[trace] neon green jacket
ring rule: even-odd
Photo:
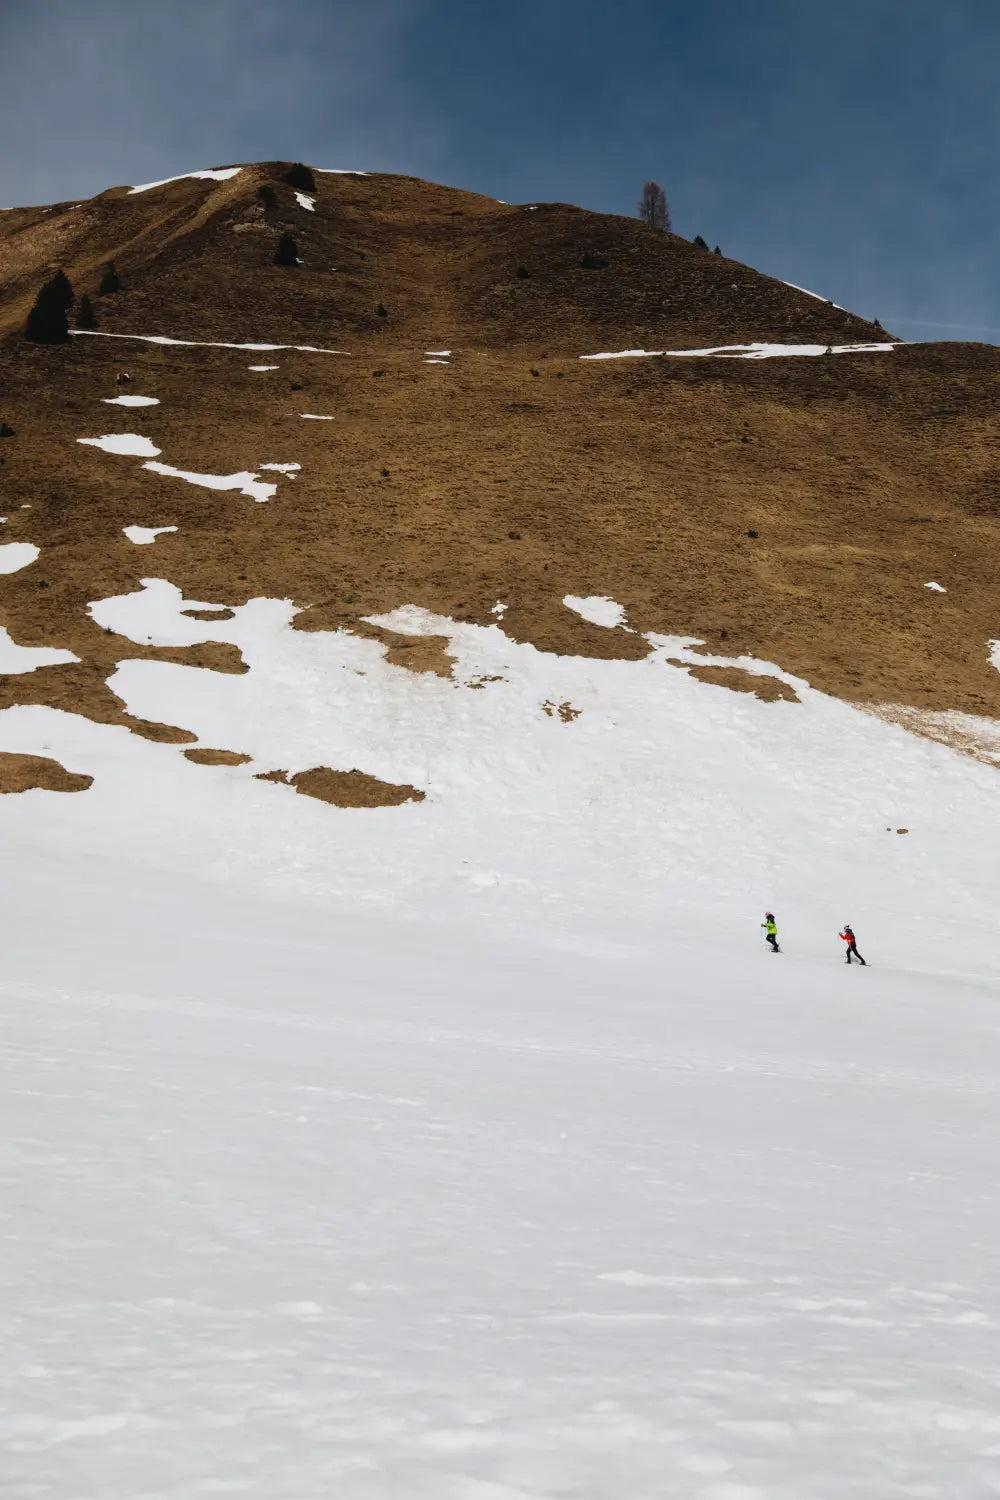
[[[766,932],[767,936],[776,936],[777,932],[777,928],[774,919],[765,921],[760,925]]]

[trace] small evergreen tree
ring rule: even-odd
[[[644,184],[638,207],[638,217],[650,227],[669,232],[671,227],[670,216],[665,193],[661,186],[654,181],[649,181]]]
[[[84,330],[95,330],[98,326],[98,320],[89,295],[84,294],[81,298],[76,317],[76,328]]]
[[[113,261],[109,261],[106,265],[97,293],[102,296],[109,295],[119,292],[122,288],[122,282],[117,272]]]
[[[378,317],[383,318],[388,317],[388,313],[384,304],[380,301],[377,305],[375,310]]]
[[[277,249],[273,257],[273,264],[281,266],[295,266],[299,264],[298,247],[292,235],[286,231],[282,233]]]
[[[296,162],[282,175],[282,180],[294,188],[304,192],[315,192],[316,186],[314,178],[310,169],[300,162]]]
[[[718,256],[722,257],[722,252],[720,246],[717,244],[714,248],[713,253]]]
[[[700,248],[708,250],[708,245],[704,238],[700,235],[696,235],[694,238],[693,243]]]
[[[69,338],[68,311],[74,300],[72,286],[64,272],[60,271],[43,285],[29,314],[25,329],[25,337],[30,341],[42,344],[54,344],[66,342]]]
[[[277,204],[277,195],[274,187],[270,184],[263,184],[257,188],[257,195],[263,202],[267,208],[274,208]]]

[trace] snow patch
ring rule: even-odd
[[[447,349],[441,350],[425,351],[425,357],[446,358],[450,357],[452,351]]]
[[[315,168],[312,170],[321,172],[325,175],[350,175],[359,176],[372,175],[366,171],[361,171],[349,169],[323,169]]]
[[[934,581],[929,581],[923,586],[927,589],[934,591],[943,593],[947,591],[945,587]]]
[[[897,345],[893,342],[882,342],[829,346],[821,344],[783,344],[757,343],[696,349],[651,351],[635,349],[578,356],[585,360],[598,360],[665,357],[676,358],[720,357],[755,359],[786,357],[809,357],[822,356],[828,353],[837,354],[880,352],[891,352]]]
[[[123,534],[132,542],[137,545],[148,545],[153,543],[158,535],[177,531],[178,527],[173,525],[151,528],[147,528],[135,525],[123,527]]]
[[[335,420],[332,416],[312,413],[301,413],[300,416],[304,419],[310,420],[329,421]]]
[[[223,169],[212,169],[182,174],[169,178],[134,186],[129,189],[129,195],[133,195],[146,192],[156,188],[179,180],[196,179],[222,181],[230,179],[236,175],[242,170],[241,165]]]
[[[590,623],[607,628],[616,628],[624,625],[627,618],[625,608],[608,598],[601,596],[580,597],[568,595],[563,598],[563,604]]]
[[[186,347],[206,347],[263,352],[286,350],[332,355],[346,355],[346,351],[306,346],[259,342],[249,343],[238,343],[181,339],[163,335],[137,335],[113,333],[100,330],[71,329],[70,334],[74,337],[87,336],[145,342],[160,345]]]
[[[40,554],[40,548],[35,544],[20,542],[0,544],[0,575],[12,574],[21,570],[34,562]]]
[[[295,197],[299,205],[303,208],[309,211],[315,211],[315,198],[310,196],[303,192],[295,190]]]
[[[145,407],[160,404],[159,399],[140,395],[120,395],[113,398],[103,398],[103,403],[126,407]]]
[[[124,433],[91,438],[78,438],[77,442],[85,445],[94,446],[108,453],[125,456],[148,457],[157,457],[161,451],[149,438],[138,434]]]
[[[46,647],[24,647],[14,643],[5,627],[0,626],[0,674],[11,674],[18,675],[31,672],[40,667],[77,662],[81,659],[68,650]]]
[[[186,471],[158,462],[146,462],[143,468],[168,477],[177,477],[194,485],[218,491],[235,490],[259,503],[263,503],[271,499],[276,492],[278,485],[260,481],[255,472],[245,471],[226,476],[203,474]]]
[[[293,476],[295,472],[301,470],[301,464],[297,463],[264,463],[259,466],[260,470],[269,471],[274,471]]]
[[[248,367],[248,369],[255,372],[263,372],[276,370],[281,367],[277,365],[252,365]]]

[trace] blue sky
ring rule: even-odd
[[[705,238],[739,260],[816,290],[910,338],[1000,338],[1000,234],[998,230],[1000,5],[988,0],[664,0],[281,0],[36,0],[29,5],[0,0],[0,205],[57,201],[211,165],[267,158],[300,158],[316,165],[405,172],[463,186],[515,202],[567,200],[599,211],[632,214],[642,181],[653,176],[666,187],[677,232]]]

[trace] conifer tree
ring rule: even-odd
[[[54,344],[66,342],[69,338],[68,311],[74,300],[72,286],[64,272],[60,270],[40,290],[28,317],[25,329],[25,337],[30,341],[42,344]]]
[[[273,264],[281,266],[295,266],[299,264],[298,249],[296,243],[291,234],[286,231],[282,233],[278,246],[273,258]]]
[[[80,301],[76,317],[76,328],[83,330],[95,330],[98,326],[98,320],[89,295],[83,294]]]
[[[304,192],[315,192],[316,186],[314,178],[310,169],[300,162],[296,162],[282,175],[282,180],[294,188]]]
[[[117,293],[122,289],[122,282],[117,272],[113,261],[109,261],[106,265],[97,293],[102,296]]]

